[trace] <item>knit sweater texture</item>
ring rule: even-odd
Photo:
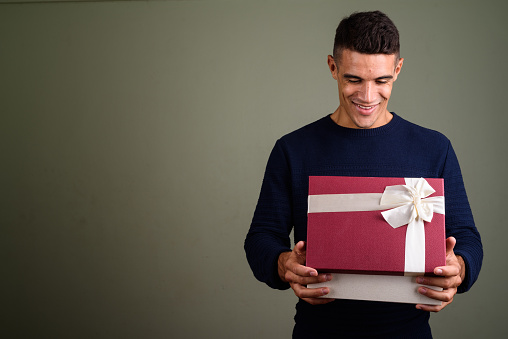
[[[328,115],[283,137],[277,141],[269,157],[258,201],[244,247],[248,261],[257,279],[276,289],[289,289],[289,284],[280,280],[277,270],[277,260],[280,253],[291,250],[290,233],[294,231],[294,243],[307,239],[307,201],[309,176],[406,177],[444,178],[445,200],[445,224],[447,237],[454,236],[457,240],[454,250],[455,254],[462,256],[466,265],[466,277],[458,289],[459,294],[469,290],[477,278],[482,264],[483,252],[480,236],[475,226],[457,158],[449,140],[438,132],[415,125],[394,114],[392,120],[386,125],[371,129],[352,129],[336,125]],[[411,304],[348,300],[338,300],[325,305],[313,306],[299,299],[295,321],[295,337],[310,333],[343,337],[430,338],[429,313],[417,309]]]

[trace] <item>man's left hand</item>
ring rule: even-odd
[[[434,274],[438,277],[429,277],[425,276],[416,278],[417,283],[431,286],[442,287],[444,291],[437,291],[422,286],[418,288],[418,292],[431,298],[443,301],[442,305],[428,305],[420,304],[416,305],[416,308],[426,311],[435,312],[439,312],[445,307],[453,301],[453,298],[457,292],[457,288],[462,282],[465,276],[465,264],[462,257],[455,255],[453,250],[457,240],[453,237],[446,238],[446,266],[436,267],[434,270]]]

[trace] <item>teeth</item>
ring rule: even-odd
[[[367,106],[358,105],[360,108],[365,109],[370,109],[373,107],[371,106]]]

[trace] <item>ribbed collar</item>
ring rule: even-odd
[[[398,126],[403,119],[394,113],[392,111],[393,117],[390,122],[385,125],[376,128],[364,129],[359,129],[344,127],[337,124],[331,119],[331,114],[324,117],[327,124],[336,131],[346,136],[357,137],[365,137],[378,136],[386,134]]]

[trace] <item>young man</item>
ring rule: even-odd
[[[328,56],[328,66],[338,85],[339,105],[335,112],[283,137],[276,142],[269,158],[256,210],[245,243],[247,258],[256,277],[273,288],[284,289],[291,287],[299,298],[293,334],[294,338],[334,337],[417,338],[432,338],[428,321],[430,312],[437,312],[452,302],[454,295],[468,290],[476,280],[480,270],[483,254],[481,240],[474,224],[457,159],[449,140],[440,133],[417,126],[388,111],[387,106],[393,86],[402,68],[403,60],[399,55],[399,34],[393,22],[382,12],[356,13],[342,20],[336,31],[333,56]],[[429,177],[444,178],[446,209],[447,257],[445,266],[435,268],[436,277],[418,277],[417,282],[444,288],[439,292],[421,287],[419,292],[444,303],[438,306],[319,298],[329,293],[327,288],[308,289],[305,285],[331,280],[331,274],[319,274],[315,269],[305,266],[305,247],[307,214],[308,177],[314,175],[385,177]],[[291,251],[289,234],[294,227],[295,247]]]

